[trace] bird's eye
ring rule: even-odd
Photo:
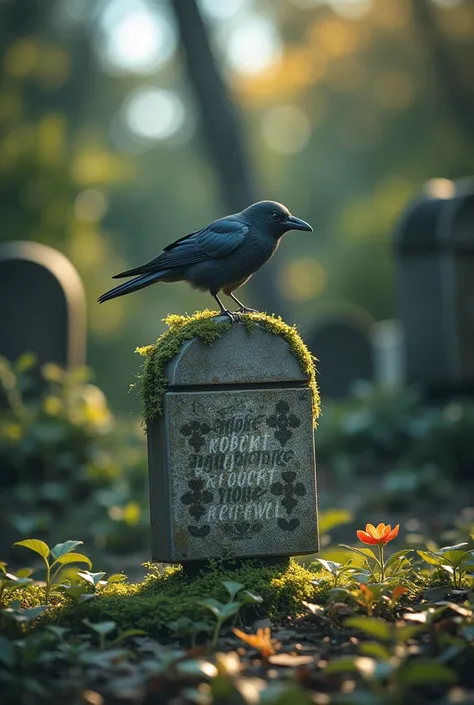
[[[270,213],[270,216],[273,221],[279,221],[281,216],[280,217],[280,213],[276,211],[274,211]]]

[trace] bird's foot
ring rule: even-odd
[[[227,309],[222,309],[220,313],[229,317],[231,322],[233,323],[238,322],[240,321],[240,317],[238,313],[237,312],[233,312]]]
[[[237,309],[237,313],[259,313],[259,311],[255,309],[243,306],[242,306]]]

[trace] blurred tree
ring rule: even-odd
[[[187,70],[199,104],[202,128],[205,135],[208,148],[217,172],[223,202],[231,213],[239,211],[260,199],[255,182],[255,174],[251,167],[238,111],[231,97],[212,52],[206,28],[195,0],[172,0],[180,32],[181,41],[186,57]],[[283,314],[284,301],[266,267],[249,285],[249,289],[255,293],[257,300],[250,305]]]

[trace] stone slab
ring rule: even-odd
[[[234,324],[231,329],[211,343],[205,343],[197,337],[183,344],[180,351],[167,366],[166,373],[170,387],[230,384],[276,383],[283,381],[307,381],[307,377],[302,370],[289,345],[281,336],[275,335],[256,324],[250,333],[243,324]],[[216,321],[228,322],[227,317],[216,317]]]
[[[153,559],[159,561],[184,562],[217,558],[309,554],[318,551],[317,502],[311,389],[295,385],[280,388],[258,387],[233,390],[166,392],[164,402],[164,415],[150,424],[148,430]]]
[[[85,364],[86,334],[86,318],[84,289],[78,273],[70,261],[61,252],[40,243],[19,241],[0,244],[0,354],[13,362],[26,352],[34,352],[39,364],[53,362],[65,367],[75,367]]]

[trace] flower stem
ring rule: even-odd
[[[385,572],[384,555],[383,553],[385,544],[381,543],[378,544],[379,552],[379,556],[381,571],[381,581],[382,583],[385,579]]]

